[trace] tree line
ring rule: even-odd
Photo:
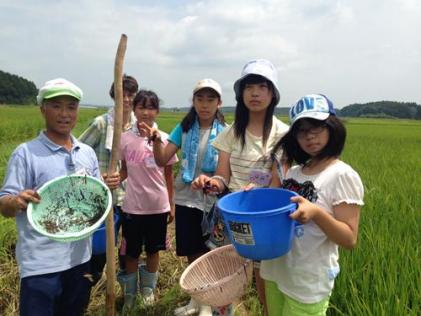
[[[339,116],[344,117],[366,117],[389,118],[416,119],[421,120],[421,106],[414,102],[379,101],[360,104],[351,104],[337,111]],[[33,82],[19,76],[5,72],[0,70],[0,104],[36,104],[37,87]],[[289,108],[283,107],[278,107],[274,109],[276,115],[288,115]],[[222,111],[226,113],[231,113],[235,112],[235,107],[229,106],[223,106]],[[179,107],[174,108],[168,108],[168,110],[179,112],[189,111],[189,108]]]
[[[19,76],[5,72],[0,70],[0,104],[36,104],[37,87],[33,82]]]
[[[380,101],[378,102],[372,102],[361,104],[353,104],[346,106],[341,109],[337,109],[337,115],[341,117],[361,117],[384,118],[416,119],[421,120],[421,106],[416,103],[406,102],[384,101]],[[275,114],[277,115],[288,116],[289,108],[285,107],[275,107]],[[229,106],[223,106],[221,110],[225,113],[235,113],[235,107]],[[190,109],[186,107],[187,108],[168,108],[169,111],[186,112]]]
[[[379,101],[377,102],[373,102],[361,104],[352,104],[345,107],[340,110],[338,114],[345,117],[365,117],[388,118],[416,119],[419,120],[421,119],[421,106],[416,103],[412,102],[405,102],[383,101]]]

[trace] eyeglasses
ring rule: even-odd
[[[327,127],[327,126],[328,125],[324,124],[319,126],[303,127],[298,127],[296,131],[295,132],[296,137],[302,138],[308,135],[309,134],[315,135],[316,136],[322,133]]]

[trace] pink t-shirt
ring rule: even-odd
[[[158,167],[155,162],[152,145],[148,145],[147,138],[136,135],[132,130],[122,133],[121,139],[120,158],[126,162],[128,178],[127,179],[126,192],[122,208],[125,213],[138,214],[155,214],[169,212],[170,208],[163,167]],[[172,165],[178,161],[177,157],[175,154],[166,165]],[[160,131],[164,144],[166,144],[168,135],[164,132]]]

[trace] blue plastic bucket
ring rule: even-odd
[[[244,257],[256,260],[263,260],[272,259],[284,255],[290,250],[295,228],[298,223],[290,219],[289,215],[296,210],[296,203],[291,203],[290,198],[297,195],[296,193],[288,190],[276,188],[258,188],[248,191],[244,191],[232,193],[225,196],[218,201],[217,205],[222,214],[229,237],[237,252]]]
[[[102,254],[106,253],[106,231],[105,222],[103,222],[101,226],[94,232],[92,242],[92,253],[95,255]],[[117,244],[117,238],[119,227],[119,217],[115,212],[114,215],[114,220],[115,240]]]

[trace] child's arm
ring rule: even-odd
[[[272,166],[272,170],[271,173],[272,175],[271,182],[269,186],[270,187],[278,187],[278,189],[281,185],[281,180],[279,176],[278,169],[278,162],[276,161],[275,160]]]
[[[347,249],[351,249],[356,245],[358,233],[358,227],[360,215],[360,206],[355,204],[340,203],[340,204],[333,207],[334,217],[317,205],[309,201],[303,197],[300,196],[291,198],[291,201],[299,204],[298,210],[291,214],[291,218],[305,224],[312,219],[327,236],[331,240],[337,244]]]
[[[161,167],[165,167],[169,160],[177,153],[178,147],[174,144],[170,142],[165,145],[162,142],[161,136],[158,129],[150,127],[145,123],[143,122],[138,125],[142,131],[146,133],[147,137],[153,142],[153,151],[156,164]]]
[[[178,147],[174,144],[170,142],[165,146],[160,142],[160,136],[159,139],[155,139],[153,143],[153,150],[155,161],[158,166],[165,166],[168,162],[176,153],[178,149]]]
[[[285,154],[285,152],[284,151],[279,160],[277,157],[277,155],[273,155],[274,162],[272,168],[272,181],[270,185],[268,186],[273,187],[279,187],[282,185],[282,181],[286,180],[286,175],[289,169],[291,168],[292,164],[288,159]]]
[[[174,193],[174,182],[172,165],[168,165],[170,166],[165,166],[164,171],[164,172],[166,183],[168,194],[169,201],[170,205],[170,213],[168,221],[168,224],[172,222],[174,220],[175,214]]]
[[[223,181],[219,181],[220,185],[222,182],[223,186],[220,186],[221,190],[222,193],[230,181],[231,172],[230,163],[230,158],[231,154],[227,152],[221,151],[219,151],[218,161],[217,168],[215,174],[215,176],[221,177],[225,180],[224,184]]]

